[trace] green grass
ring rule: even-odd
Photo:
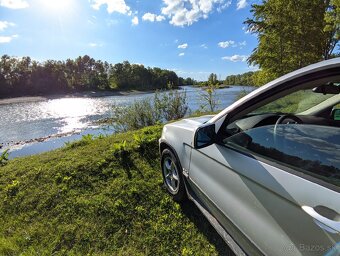
[[[138,131],[98,138],[87,137],[80,141],[69,144],[61,149],[39,155],[11,160],[4,166],[0,168],[0,255],[231,255],[227,246],[194,205],[189,202],[182,205],[175,203],[166,192],[163,186],[159,165],[158,141],[162,126],[152,126]]]

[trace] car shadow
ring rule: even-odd
[[[235,256],[235,255],[222,238],[213,227],[206,218],[200,211],[194,203],[190,201],[186,201],[185,203],[181,204],[181,209],[184,214],[189,218],[191,222],[193,222],[198,229],[207,239],[210,243],[214,245],[219,255],[224,256]]]

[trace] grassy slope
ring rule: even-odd
[[[192,203],[181,205],[174,203],[163,187],[159,169],[158,140],[161,130],[160,125],[138,131],[92,140],[88,138],[69,145],[65,148],[35,156],[12,160],[5,166],[0,168],[0,255],[83,255],[218,255],[229,255],[228,248],[217,234]]]

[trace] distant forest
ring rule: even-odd
[[[217,74],[213,73],[210,74],[207,81],[200,81],[198,82],[194,80],[192,80],[194,86],[195,85],[205,87],[211,85],[231,85],[252,86],[259,86],[263,85],[262,81],[259,82],[256,78],[259,73],[259,71],[251,71],[241,74],[234,75],[230,75],[225,78],[225,80],[218,80],[217,78]]]
[[[68,59],[64,61],[48,60],[44,62],[38,62],[28,57],[19,58],[2,55],[0,65],[0,98],[23,96],[45,95],[50,94],[79,92],[91,90],[144,90],[161,89],[166,88],[170,85],[174,87],[182,85],[191,85],[194,81],[190,78],[185,79],[180,77],[173,71],[162,69],[156,67],[152,68],[137,64],[131,64],[127,61],[113,65],[99,60],[96,60],[87,55],[73,59]]]
[[[243,85],[254,86],[258,86],[263,85],[256,82],[255,76],[256,76],[258,72],[254,72],[250,71],[242,74],[234,75],[227,76],[224,82],[224,84],[229,85]]]

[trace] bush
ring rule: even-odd
[[[185,92],[181,92],[173,90],[169,90],[171,91],[160,93],[161,92],[156,92],[153,97],[150,97],[139,101],[135,101],[132,105],[125,107],[117,106],[113,106],[113,116],[111,120],[112,124],[116,131],[121,131],[136,130],[147,126],[151,126],[160,123],[172,120],[183,118],[187,112],[188,106]]]
[[[201,102],[202,102],[201,106],[201,110],[203,111],[214,112],[216,111],[216,109],[220,103],[219,102],[217,99],[216,90],[218,88],[218,84],[213,84],[210,81],[205,89],[204,87],[200,94]]]
[[[159,94],[157,91],[154,96],[154,102],[155,110],[159,112],[164,121],[176,120],[184,117],[187,112],[188,108],[188,105],[186,101],[186,92],[180,92],[176,90],[171,90],[167,93]]]
[[[1,152],[0,159],[0,166],[4,166],[8,161],[9,153],[9,149],[5,150],[2,154]]]

